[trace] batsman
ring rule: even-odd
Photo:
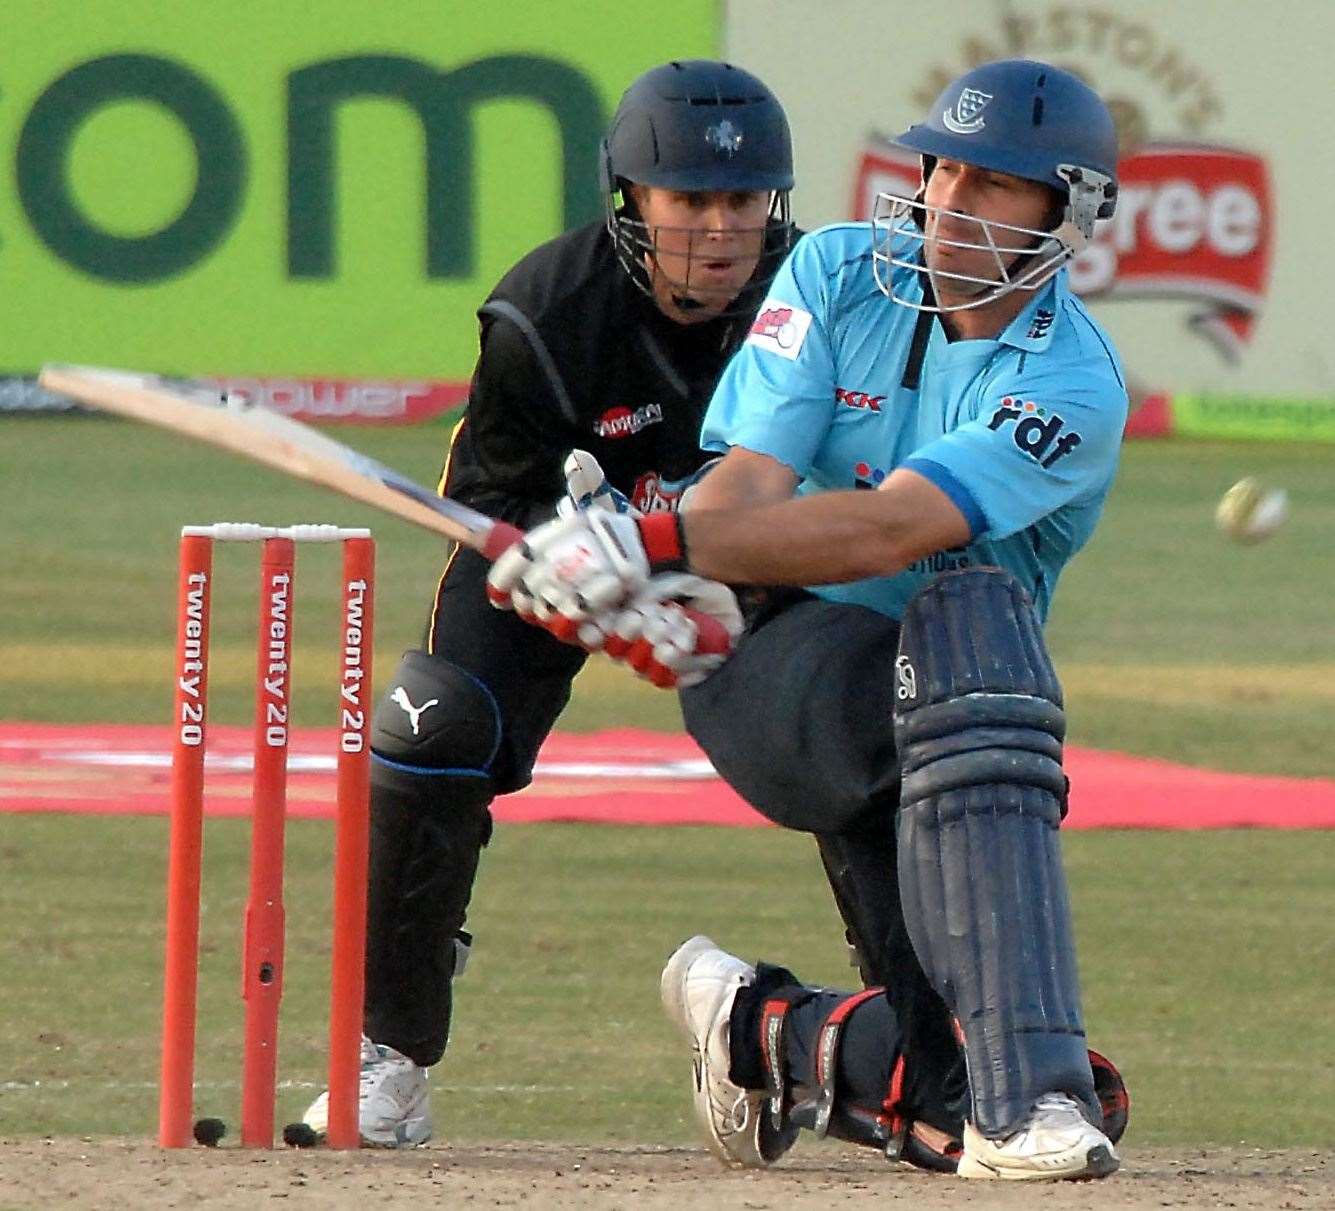
[[[1062,695],[1041,632],[1061,570],[1092,534],[1114,476],[1129,400],[1114,346],[1069,288],[1067,264],[1116,206],[1117,143],[1108,107],[1076,76],[1037,61],[986,63],[954,81],[897,144],[921,157],[921,185],[914,196],[881,195],[872,222],[833,225],[801,238],[778,274],[744,345],[723,374],[704,421],[703,446],[724,457],[699,483],[687,510],[641,518],[593,508],[535,529],[498,559],[489,578],[493,601],[587,647],[603,649],[659,682],[690,658],[703,632],[688,614],[652,603],[658,578],[689,573],[736,586],[772,586],[721,668],[681,693],[687,725],[727,781],[772,821],[814,834],[865,980],[875,991],[847,995],[806,988],[780,967],[757,970],[699,937],[681,947],[662,974],[663,1001],[693,1045],[696,1107],[716,1153],[737,1164],[769,1164],[806,1128],[878,1143],[897,1156],[967,1178],[1090,1179],[1113,1173],[1126,1102],[1119,1077],[1088,1051],[1058,830],[1066,809]]]

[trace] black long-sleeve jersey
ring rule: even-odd
[[[747,287],[739,315],[692,325],[677,324],[663,315],[620,267],[607,228],[598,223],[571,231],[535,249],[510,269],[479,310],[481,351],[471,383],[466,415],[455,431],[440,482],[443,493],[488,514],[527,527],[544,517],[566,488],[561,465],[572,448],[586,449],[597,458],[609,481],[644,511],[665,505],[659,485],[687,477],[708,459],[698,445],[703,415],[721,371],[742,340],[779,262],[767,257]]]

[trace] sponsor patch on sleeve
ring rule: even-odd
[[[747,338],[747,343],[761,347],[790,360],[796,360],[812,321],[812,314],[775,298],[768,298],[762,305]]]

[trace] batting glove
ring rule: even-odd
[[[654,571],[683,571],[685,558],[678,515],[665,512],[642,518],[592,508],[542,524],[503,553],[494,563],[488,577],[487,594],[494,605],[543,622],[559,614],[575,626],[627,603],[648,581]]]
[[[626,664],[644,679],[661,688],[684,688],[700,683],[728,658],[744,626],[736,595],[724,584],[685,573],[668,573],[655,576],[600,630],[606,630],[602,648],[612,659]],[[598,623],[584,623],[582,629]]]
[[[668,573],[655,576],[624,605],[580,622],[551,611],[540,617],[526,597],[517,613],[559,639],[591,653],[604,652],[616,662],[627,665],[642,678],[661,688],[687,687],[698,683],[718,668],[730,654],[744,626],[738,601],[727,586],[686,573]]]

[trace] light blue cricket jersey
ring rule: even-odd
[[[894,468],[907,467],[941,487],[971,523],[970,544],[924,558],[897,575],[813,589],[828,599],[864,604],[898,619],[909,598],[941,570],[983,564],[1005,567],[1030,591],[1040,618],[1045,618],[1060,570],[1092,534],[1114,475],[1129,402],[1120,364],[1108,338],[1069,291],[1065,269],[1040,290],[997,340],[948,341],[939,321],[933,320],[916,391],[902,385],[918,313],[886,299],[873,278],[869,224],[832,225],[801,238],[776,277],[746,342],[727,366],[703,421],[702,446],[715,451],[738,446],[776,458],[800,475],[799,494],[878,485]],[[920,299],[920,273],[898,269],[897,293]]]

